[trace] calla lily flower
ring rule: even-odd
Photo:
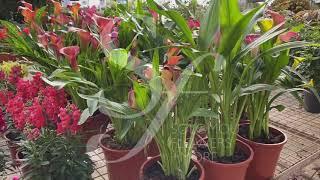
[[[30,35],[30,29],[28,27],[24,27],[26,28],[23,28],[22,33],[23,31],[26,35]]]
[[[181,59],[183,59],[183,56],[172,56],[168,59],[167,64],[167,65],[171,65],[174,66],[178,64]]]
[[[48,35],[46,33],[42,33],[44,34],[37,35],[38,41],[42,46],[43,44],[43,47],[47,49],[48,47],[49,42]]]
[[[95,14],[93,17],[95,21],[97,26],[99,27],[100,31],[103,31],[104,28],[108,26],[113,26],[110,28],[113,28],[114,22],[113,24],[113,19],[100,16]]]
[[[30,22],[34,21],[35,16],[35,12],[30,9],[29,8],[20,6],[18,9],[19,10],[21,10],[21,13],[24,18],[24,21],[27,23],[32,23]]]
[[[285,16],[284,16],[279,13],[274,11],[268,10],[267,13],[272,17],[274,26],[278,25],[284,22],[285,22]]]
[[[147,67],[143,72],[146,79],[151,80],[153,77],[153,69],[151,67]]]
[[[284,33],[280,35],[279,36],[280,41],[283,42],[287,43],[288,42],[295,41],[300,39],[299,33],[290,31],[285,33]]]
[[[154,22],[157,22],[159,19],[159,15],[156,11],[149,9],[149,11],[153,18]]]
[[[7,38],[7,30],[5,29],[0,29],[0,40],[3,40]]]
[[[23,6],[31,10],[33,10],[33,8],[32,4],[29,3],[24,1],[20,1],[20,4],[21,2]]]
[[[306,60],[306,58],[300,57],[295,57],[294,60],[294,62],[292,66],[292,69],[296,70],[299,66],[300,64]]]
[[[86,26],[91,25],[93,22],[94,24],[94,15],[96,14],[97,10],[95,6],[93,6],[89,8],[85,8],[80,11],[80,14],[82,18],[83,23],[82,21],[82,23]]]
[[[245,42],[248,46],[250,44],[260,37],[260,35],[258,34],[250,34],[246,36],[245,38]]]
[[[59,15],[54,19],[58,24],[63,25],[68,24],[70,21],[70,17],[64,14],[61,14]]]
[[[54,6],[54,13],[56,16],[60,15],[62,11],[62,7],[61,3],[53,0],[51,0],[51,4],[52,2]]]
[[[132,108],[134,109],[137,108],[136,100],[134,91],[132,88],[128,93],[128,105]]]
[[[258,25],[260,28],[262,32],[266,32],[272,29],[274,25],[274,24],[273,20],[269,18],[264,18],[266,19],[263,19],[259,21],[258,20]]]
[[[75,19],[77,19],[79,15],[79,12],[81,5],[78,3],[74,4],[72,6],[68,6],[68,7],[72,13],[72,15],[73,15]]]
[[[189,18],[188,23],[189,28],[192,29],[200,28],[200,21],[198,20],[192,19],[194,18]]]
[[[60,49],[59,52],[67,58],[69,62],[72,69],[76,71],[78,70],[77,57],[77,56],[80,52],[80,50],[79,46],[68,46],[70,47],[65,47]]]

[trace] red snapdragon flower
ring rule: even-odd
[[[78,71],[77,56],[80,52],[80,50],[79,46],[68,46],[70,47],[65,47],[60,49],[59,52],[63,55],[68,59],[72,69],[76,71],[77,69]]]
[[[71,104],[64,108],[60,108],[59,119],[60,117],[60,121],[61,122],[57,123],[57,133],[60,134],[64,134],[67,132],[71,132],[72,134],[76,134],[80,129],[81,128],[78,124],[81,115],[81,111],[73,104]]]

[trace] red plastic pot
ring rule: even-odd
[[[144,162],[140,169],[139,178],[141,180],[145,179],[144,178],[144,172],[146,172],[146,170],[156,163],[159,163],[157,162],[161,161],[161,157],[160,156],[156,156],[156,157],[151,158]],[[200,171],[200,175],[201,173],[199,180],[205,180],[206,178],[205,179],[206,175],[205,177],[205,171],[203,167],[198,161],[192,160],[192,163],[196,166],[198,171]]]
[[[253,158],[253,150],[248,145],[241,141],[237,140],[237,147],[239,147],[249,158],[245,161],[233,164],[228,164],[220,163],[208,160],[206,158],[202,158],[201,160],[201,164],[202,164],[205,170],[206,178],[206,180],[245,180],[247,170]],[[254,179],[257,180],[261,180],[259,179]]]
[[[86,144],[92,136],[105,133],[106,130],[110,121],[109,117],[102,113],[98,113],[97,115],[88,118],[88,120],[82,125],[81,134],[82,142]]]
[[[238,134],[238,139],[239,139],[247,144],[252,148],[254,152],[254,156],[247,173],[246,180],[271,180],[274,175],[276,168],[277,163],[284,145],[287,141],[287,136],[282,132],[281,131],[274,128],[270,127],[270,132],[279,136],[283,135],[284,139],[281,143],[275,144],[267,144],[257,143],[253,141],[247,139],[239,135]],[[248,124],[242,124],[245,125],[250,125]]]
[[[124,150],[117,150],[106,147],[102,142],[103,142],[104,137],[103,135],[100,139],[99,144],[103,151],[105,157],[107,168],[109,179],[110,180],[138,180],[140,167],[141,167],[143,163],[147,160],[147,156],[144,151],[144,148],[140,149]],[[112,136],[113,132],[112,130],[108,130],[106,133],[107,135]],[[134,154],[128,158],[124,157],[130,153]],[[124,158],[122,161],[121,158]]]
[[[160,154],[158,146],[155,140],[152,140],[148,146],[147,147],[147,153],[148,157],[154,157],[159,155]]]
[[[3,138],[4,136],[4,140],[5,139],[10,152],[10,156],[14,164],[17,164],[16,159],[16,155],[18,151],[18,150],[20,147],[19,145],[20,141],[13,138],[18,132],[19,131],[9,130],[5,132]]]

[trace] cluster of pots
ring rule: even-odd
[[[283,137],[281,143],[275,144],[263,144],[254,142],[238,135],[237,145],[248,157],[245,161],[233,164],[227,164],[219,163],[203,158],[193,159],[192,162],[200,174],[199,180],[269,180],[273,177],[280,154],[283,147],[287,140],[287,138],[285,134],[278,130],[270,127],[270,131],[275,135]],[[145,147],[140,149],[124,150],[117,150],[109,148],[104,142],[104,137],[100,137],[100,146],[103,150],[107,166],[108,174],[110,180],[140,180],[144,179],[145,175],[149,168],[158,163],[161,159],[156,145],[154,141],[152,141]],[[205,140],[205,134],[200,134],[195,138]],[[113,130],[107,131],[106,134],[112,137]],[[136,154],[125,159],[124,157],[130,153],[128,152]],[[239,126],[248,126],[248,123],[244,123]]]
[[[254,142],[238,135],[237,145],[248,157],[245,161],[233,164],[227,164],[219,163],[203,158],[199,158],[196,160],[192,160],[193,165],[196,167],[200,174],[199,179],[202,180],[250,180],[267,180],[272,179],[280,153],[287,140],[286,135],[277,129],[270,127],[270,132],[276,135],[282,136],[284,137],[282,142],[277,144],[263,144]],[[99,144],[103,151],[106,161],[109,178],[111,180],[137,180],[144,179],[144,174],[148,169],[150,167],[162,159],[160,158],[158,148],[154,140],[153,140],[145,147],[128,150],[118,150],[109,148],[106,144],[103,143],[104,135],[99,139]],[[113,136],[113,130],[107,129],[108,117],[102,114],[98,114],[95,116],[90,118],[85,124],[82,132],[83,142],[87,142],[90,137],[106,131],[106,135]],[[4,134],[4,137],[10,150],[10,153],[14,163],[18,166],[24,161],[19,150],[19,140],[14,131],[9,131]],[[196,140],[205,142],[206,135],[203,133],[197,135]],[[243,123],[239,126],[248,126],[250,123]],[[129,155],[130,151],[134,155]],[[26,166],[21,169],[24,170]],[[128,155],[130,156],[124,159]]]

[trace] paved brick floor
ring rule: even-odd
[[[320,180],[320,140],[320,114],[313,114],[305,112],[299,105],[289,94],[278,99],[274,104],[284,104],[287,108],[282,112],[272,111],[270,115],[272,125],[284,131],[288,136],[288,142],[283,149],[277,168],[276,175],[276,179],[283,180]],[[101,149],[98,149],[88,153],[94,162],[95,164],[95,170],[92,176],[95,180],[108,180],[106,167],[103,159],[104,159]],[[12,171],[8,170],[7,173],[8,174],[7,179],[9,179],[13,176],[19,174],[19,170],[14,170]],[[0,139],[0,148],[5,149],[7,154],[7,148],[3,139]]]

